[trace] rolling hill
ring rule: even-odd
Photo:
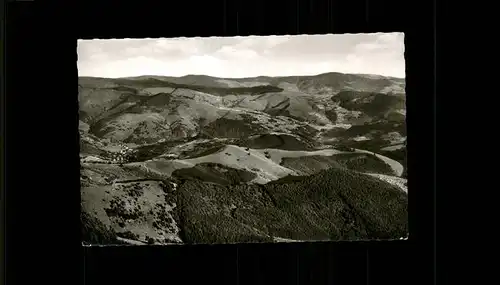
[[[397,239],[407,235],[406,140],[406,103],[403,79],[371,75],[328,73],[315,76],[232,78],[218,78],[202,75],[190,75],[182,77],[146,76],[118,79],[79,77],[81,186],[82,206],[82,238],[86,243],[119,244],[217,243],[365,239]]]

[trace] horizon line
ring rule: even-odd
[[[359,73],[351,73],[339,72],[331,71],[333,72],[328,72],[311,75],[295,75],[277,76],[263,75],[244,77],[221,77],[204,74],[188,74],[180,76],[161,75],[149,74],[129,76],[115,77],[86,76],[84,75],[80,76],[79,74],[78,78],[86,77],[87,78],[94,78],[117,79],[136,78],[141,77],[163,77],[180,78],[190,76],[203,76],[222,79],[248,79],[262,77],[276,78],[283,77],[311,77],[334,73],[346,75],[369,76],[376,76],[384,78],[401,79],[405,81],[406,77],[402,77],[383,75],[379,74]]]

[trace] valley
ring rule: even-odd
[[[85,244],[126,244],[130,245],[308,241],[320,240],[399,239],[408,235],[406,137],[406,104],[404,79],[379,76],[333,73],[311,76],[235,78],[219,78],[202,75],[190,75],[182,77],[144,76],[128,78],[79,77],[82,238]]]

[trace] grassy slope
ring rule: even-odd
[[[393,175],[393,171],[390,166],[380,159],[373,155],[360,153],[343,153],[341,154],[337,154],[330,156],[306,156],[294,158],[283,158],[281,165],[288,168],[299,171],[300,173],[307,174],[312,174],[322,170],[333,168],[344,168],[355,171],[364,172],[376,173],[388,175]]]
[[[137,170],[119,167],[118,165],[87,165],[82,169],[81,194],[83,207],[91,214],[82,217],[82,221],[85,241],[89,240],[99,244],[117,244],[121,242],[110,237],[115,236],[145,242],[151,237],[160,242],[175,242],[177,234],[175,225],[176,211],[172,211],[176,202],[176,196],[170,179],[156,179],[138,169]],[[108,223],[110,227],[105,226],[104,220]]]
[[[260,149],[271,148],[285,150],[296,151],[309,150],[314,150],[313,144],[307,141],[307,137],[301,140],[293,136],[284,134],[274,135],[276,134],[263,134],[259,136],[254,138],[249,138],[242,141],[240,145],[254,149]]]
[[[365,135],[370,132],[383,134],[391,132],[399,132],[402,136],[406,136],[406,126],[404,121],[399,123],[382,120],[377,122],[362,124],[364,125],[354,125],[348,129],[334,129],[325,134],[326,136],[335,137],[353,137]]]
[[[207,182],[211,182],[223,185],[233,185],[248,182],[254,179],[256,176],[254,173],[247,171],[239,169],[230,168],[220,164],[212,163],[201,163],[191,168],[178,169],[173,172],[172,176],[182,179],[193,180],[201,180]]]
[[[121,243],[117,240],[116,232],[112,229],[106,226],[96,218],[84,211],[82,211],[80,216],[82,225],[81,230],[82,237],[82,241],[91,244],[117,244]]]
[[[399,162],[403,165],[404,169],[402,177],[405,178],[407,177],[407,154],[406,147],[400,149],[389,151],[379,151],[378,153],[387,157],[395,160]]]

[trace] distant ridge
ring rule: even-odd
[[[305,78],[321,76],[334,75],[351,75],[371,78],[374,79],[384,79],[405,80],[405,78],[375,74],[353,73],[327,72],[313,75],[300,75],[278,76],[263,76],[241,77],[220,77],[201,74],[189,74],[181,76],[154,75],[144,75],[121,77],[117,77],[109,78],[105,77],[89,76],[79,76],[79,78],[91,78],[114,79],[137,79],[154,78],[159,79],[176,78],[180,79],[184,78],[201,77],[213,79],[239,80],[257,79],[286,78],[294,78],[298,77]]]

